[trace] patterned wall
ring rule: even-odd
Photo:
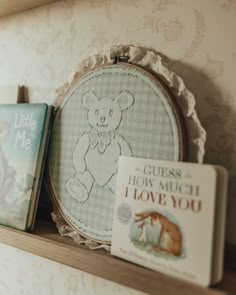
[[[222,164],[228,168],[230,172],[229,204],[227,234],[227,240],[236,244],[236,224],[235,220],[236,202],[236,87],[234,70],[236,66],[236,41],[235,37],[236,17],[236,0],[125,0],[69,0],[59,2],[37,9],[1,19],[0,24],[0,85],[13,84],[23,84],[29,87],[31,100],[52,102],[55,96],[55,89],[63,85],[81,60],[101,50],[116,44],[130,44],[147,47],[160,52],[168,57],[170,67],[183,77],[188,88],[195,94],[197,103],[196,107],[203,125],[206,129],[208,134],[207,138],[205,162],[210,163]]]
[[[0,294],[3,295],[96,295],[103,295],[107,294],[116,295],[145,295],[145,293],[134,290],[86,273],[41,257],[37,256],[0,243],[0,255],[1,259],[0,268]]]

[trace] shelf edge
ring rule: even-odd
[[[195,295],[199,294],[206,295],[219,295],[228,294],[223,291],[218,291],[217,289],[205,288],[174,278],[161,274],[114,257],[103,250],[98,250],[94,251],[82,246],[72,245],[71,242],[65,243],[55,240],[58,234],[43,232],[38,235],[19,231],[0,226],[0,242],[17,248],[22,250],[42,257],[80,270],[113,282],[150,294],[178,294],[185,295],[190,294]],[[49,238],[51,236],[55,235],[55,239]],[[67,238],[60,238],[65,240]]]

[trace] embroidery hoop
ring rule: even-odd
[[[143,68],[149,72],[154,74],[164,81],[164,82],[174,95],[179,108],[180,108],[186,125],[187,132],[190,136],[190,140],[188,142],[188,148],[190,152],[187,159],[194,162],[202,162],[204,151],[204,147],[206,134],[198,119],[194,108],[195,102],[193,95],[186,89],[182,80],[174,73],[170,71],[163,65],[161,56],[152,51],[137,47],[131,46],[120,46],[116,47],[112,47],[110,51],[106,51],[100,52],[97,56],[93,56],[81,64],[72,79],[59,90],[59,94],[56,100],[56,105],[59,109],[68,92],[82,76],[98,67],[113,63],[114,57],[119,56],[126,57],[131,64],[135,67],[136,66]],[[53,219],[56,223],[59,231],[61,235],[71,237],[79,243],[84,243],[91,248],[104,247],[108,250],[110,241],[101,241],[97,240],[101,245],[91,240],[91,237],[89,237],[74,228],[65,220],[64,215],[57,203],[53,201],[54,207],[54,211],[52,214]],[[54,194],[51,188],[50,192]]]

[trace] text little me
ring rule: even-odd
[[[36,121],[33,117],[33,112],[29,113],[31,114],[17,114],[15,115],[14,126],[16,129],[20,129],[17,132],[14,146],[17,148],[21,148],[26,150],[27,152],[31,147],[31,138],[27,136],[27,130],[34,131],[36,128]]]

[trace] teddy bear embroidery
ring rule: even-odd
[[[82,134],[78,140],[72,156],[73,165],[76,171],[76,173],[66,181],[65,188],[69,195],[76,201],[82,203],[87,201],[94,185],[95,184],[101,187],[107,187],[114,193],[115,189],[117,170],[117,163],[119,156],[123,155],[128,156],[132,156],[132,150],[126,139],[117,131],[120,125],[125,111],[126,111],[134,105],[135,98],[130,92],[125,90],[120,92],[118,96],[114,98],[110,97],[98,97],[94,91],[90,90],[82,96],[82,104],[88,110],[87,117],[91,130]]]

